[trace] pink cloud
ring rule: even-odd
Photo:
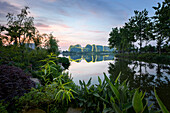
[[[105,31],[92,30],[87,30],[87,32],[98,33],[105,33]]]
[[[60,26],[64,28],[73,28],[65,24],[57,24]]]
[[[41,23],[36,23],[35,26],[38,27],[49,28],[51,26]]]

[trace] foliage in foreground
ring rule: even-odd
[[[80,81],[80,87],[77,87],[72,81],[64,83],[63,79],[63,75],[61,75],[57,78],[54,81],[54,82],[38,89],[34,89],[29,93],[26,94],[20,98],[18,102],[18,106],[25,110],[32,108],[39,108],[44,110],[49,113],[58,112],[66,112],[70,106],[75,107],[81,107],[83,108],[82,112],[85,113],[101,113],[99,112],[108,113],[157,113],[162,111],[163,113],[168,113],[167,109],[166,108],[161,101],[157,95],[155,90],[155,95],[160,106],[161,110],[161,111],[154,111],[152,108],[152,103],[149,107],[148,102],[145,98],[145,92],[140,91],[139,89],[133,90],[129,90],[128,83],[125,81],[122,83],[119,82],[119,78],[120,76],[112,83],[106,75],[104,74],[105,78],[102,82],[98,76],[98,80],[99,84],[91,85],[91,78],[87,83]]]
[[[74,86],[74,83],[73,83],[71,78],[68,75],[68,73],[62,73],[59,71],[60,69],[59,65],[56,64],[57,59],[55,55],[54,54],[50,54],[46,59],[40,61],[45,63],[41,68],[39,72],[38,72],[40,80],[41,80],[42,86],[39,85],[37,89],[35,89],[33,88],[30,92],[25,94],[25,95],[20,98],[16,100],[15,105],[17,113],[18,112],[22,110],[22,111],[26,111],[32,108],[37,108],[42,109],[48,113],[55,112],[53,113],[60,112],[66,112],[68,108],[68,103],[71,102],[71,99],[74,99],[73,93],[77,93],[70,87]]]
[[[15,100],[13,105],[7,107],[8,112],[16,111],[17,112],[26,111],[30,109],[38,108],[43,110],[49,113],[66,113],[69,107],[79,107],[83,108],[82,112],[85,113],[101,113],[99,112],[108,113],[112,112],[115,113],[156,113],[160,111],[153,111],[152,106],[148,106],[148,102],[145,98],[145,91],[144,93],[138,89],[134,90],[130,90],[128,85],[127,80],[120,84],[119,78],[121,75],[120,73],[116,80],[111,82],[108,77],[104,73],[104,78],[103,82],[98,76],[98,84],[91,85],[91,78],[86,84],[84,81],[80,81],[80,87],[74,84],[72,80],[68,75],[68,73],[63,73],[59,74],[57,70],[57,66],[55,62],[56,57],[51,54],[45,60],[41,60],[45,63],[41,68],[40,73],[40,77],[42,77],[44,81],[41,87],[40,84],[36,89],[34,88],[28,93],[26,93],[18,99],[19,98],[13,99]],[[158,102],[163,113],[167,113],[167,110],[157,95],[155,90],[155,95]],[[2,103],[1,105],[3,109],[5,112],[5,107]]]
[[[51,84],[41,87],[40,87],[37,89],[32,89],[31,92],[28,93],[21,97],[17,102],[16,106],[20,108],[20,110],[28,110],[32,108],[37,108],[42,109],[48,113],[65,113],[67,110],[69,106],[69,104],[74,97],[73,94],[76,93],[74,90],[73,91],[70,84],[73,84],[70,78],[68,81],[70,82],[65,82],[67,81],[63,79],[65,75],[66,76],[69,76],[63,74],[56,78],[55,79]]]
[[[97,86],[91,85],[91,79],[89,80],[87,84],[83,81],[84,82],[80,81],[81,88],[80,89],[78,92],[79,95],[78,96],[76,99],[78,100],[78,106],[83,108],[83,111],[81,112],[96,113],[102,112],[105,113],[157,113],[160,111],[155,111],[150,107],[153,105],[148,106],[148,102],[145,98],[145,91],[144,93],[138,89],[134,90],[129,90],[129,87],[127,82],[125,81],[122,83],[119,82],[120,73],[116,80],[112,83],[106,75],[104,74],[105,77],[103,83],[100,78],[99,76],[98,79],[99,84],[94,84]],[[155,91],[155,95],[163,113],[168,113],[167,109],[166,108],[161,101]]]
[[[16,96],[21,97],[19,96],[25,95],[23,94],[29,92],[29,90],[33,87],[35,87],[35,83],[29,79],[31,78],[23,72],[20,68],[12,66],[2,65],[0,67],[0,100],[3,99],[6,101],[10,101]]]

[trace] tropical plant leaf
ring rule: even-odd
[[[143,110],[143,105],[140,94],[139,95],[138,91],[137,89],[133,97],[132,102],[133,107],[136,113],[141,113]]]
[[[163,113],[169,113],[167,109],[162,102],[158,96],[154,87],[154,91],[156,99]]]
[[[107,113],[111,111],[113,109],[109,108],[105,108],[102,113]]]
[[[99,97],[101,96],[97,93],[93,93],[94,96]]]
[[[88,87],[89,85],[90,87],[91,83],[92,78],[90,78],[87,84]]]
[[[116,85],[117,84],[119,77],[120,79],[121,72],[120,72],[115,81]]]
[[[99,76],[98,77],[98,81],[101,86],[102,82]]]
[[[122,112],[118,106],[114,103],[112,103],[112,105],[114,109],[115,113],[122,113]]]
[[[108,77],[107,77],[105,73],[104,74],[105,78],[110,87],[112,91],[115,95],[119,102],[120,102],[120,93],[118,91],[113,85],[110,81]]]

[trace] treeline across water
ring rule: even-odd
[[[112,30],[109,35],[110,35],[109,42],[109,46],[112,48],[117,48],[118,52],[122,53],[127,52],[140,52],[138,53],[145,52],[159,52],[157,53],[161,54],[161,52],[169,53],[170,51],[170,42],[169,44],[170,38],[169,40],[170,34],[170,1],[168,0],[163,1],[165,2],[159,3],[158,2],[158,6],[154,6],[153,9],[155,10],[155,14],[151,17],[148,16],[148,12],[145,8],[143,11],[136,11],[135,9],[134,13],[135,15],[130,18],[125,24],[123,27],[117,28],[119,27],[112,28]],[[156,42],[156,46],[149,44],[151,41],[155,41]],[[139,46],[139,49],[135,44],[136,42]]]

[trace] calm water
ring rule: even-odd
[[[92,84],[97,84],[98,82],[98,76],[102,79],[104,78],[103,73],[104,71],[108,77],[110,77],[111,80],[115,80],[120,71],[122,73],[120,77],[121,82],[127,79],[129,80],[130,88],[131,89],[135,89],[140,87],[140,89],[147,92],[146,95],[149,101],[149,103],[154,103],[154,108],[157,108],[158,106],[155,99],[153,89],[155,86],[159,96],[168,109],[170,110],[170,65],[159,64],[134,61],[122,59],[117,59],[112,55],[84,55],[86,56],[80,55],[74,55],[70,56],[66,56],[71,60],[71,64],[69,68],[69,72],[73,78],[74,82],[79,85],[79,80],[84,80],[86,83],[92,76]]]

